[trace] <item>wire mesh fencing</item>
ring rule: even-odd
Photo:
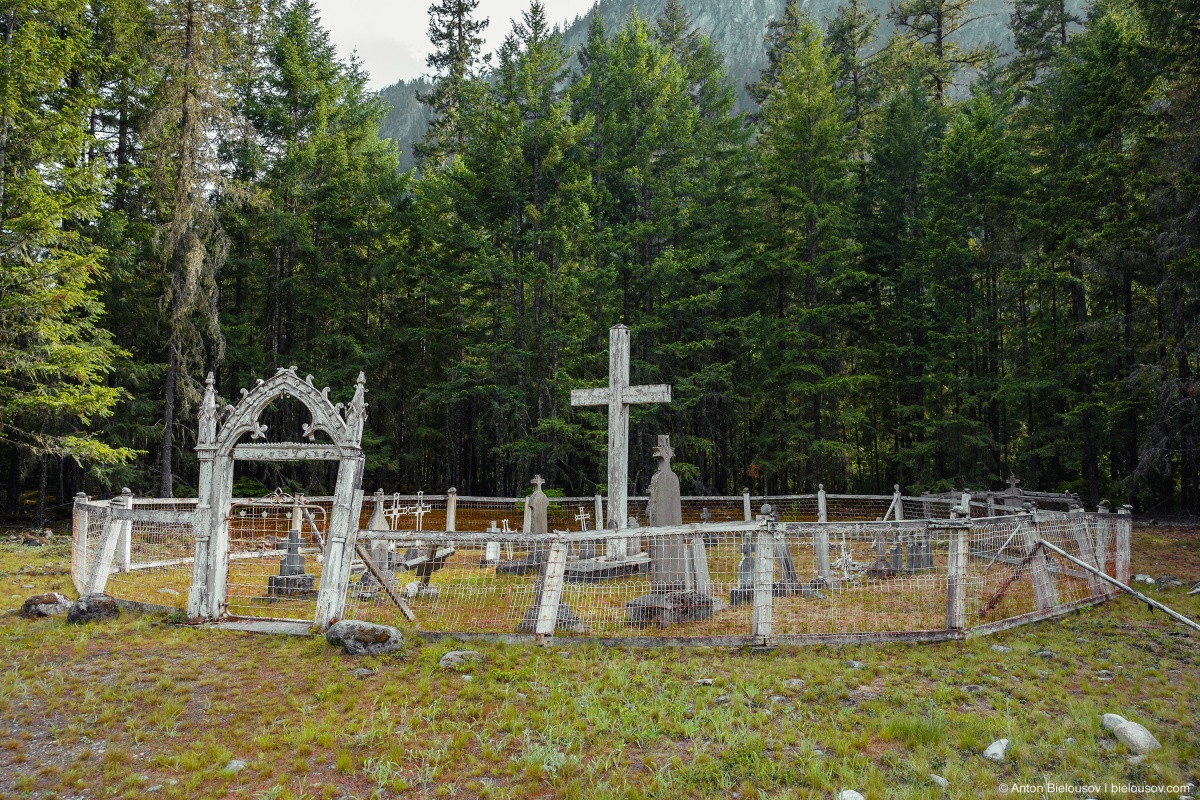
[[[951,637],[1054,614],[1112,596],[1118,591],[1095,574],[1052,552],[1042,541],[1125,583],[1130,576],[1131,515],[1027,510],[990,516],[972,503],[969,519],[949,500],[925,497],[802,496],[684,497],[681,527],[595,530],[608,509],[587,497],[549,498],[549,534],[525,534],[525,498],[458,497],[374,494],[365,498],[342,617],[396,624],[430,634],[530,634],[607,639],[705,641],[801,641],[878,636]],[[97,585],[120,599],[184,610],[193,573],[195,501],[142,499],[123,496],[107,501],[76,500],[70,575],[80,593]],[[312,620],[321,581],[332,500],[286,496],[235,501],[224,521],[228,550],[224,589],[228,616]],[[632,497],[629,508],[637,526],[646,501]]]

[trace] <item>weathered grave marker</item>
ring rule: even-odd
[[[608,406],[608,490],[609,498],[607,524],[608,529],[623,529],[627,527],[628,509],[628,467],[629,405],[671,401],[671,386],[666,384],[630,386],[630,329],[621,323],[610,328],[609,369],[609,386],[602,388],[571,390],[571,406]],[[628,552],[616,555],[634,555]]]

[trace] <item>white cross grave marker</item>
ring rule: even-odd
[[[587,526],[587,522],[591,520],[591,514],[586,512],[584,506],[579,506],[579,513],[575,515],[574,520],[580,523],[580,528],[581,532],[585,532],[588,530]]]
[[[630,386],[630,332],[627,326],[620,324],[610,327],[609,387],[571,390],[571,406],[608,406],[608,528],[623,529],[627,527],[628,513],[628,465],[629,405],[671,401],[671,385],[665,384]]]

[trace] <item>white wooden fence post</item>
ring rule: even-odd
[[[553,637],[563,590],[565,567],[567,561],[568,545],[563,542],[555,542],[550,546],[541,593],[538,602],[538,610],[535,631],[538,640]]]
[[[123,489],[121,496],[110,501],[110,516],[104,527],[97,550],[96,560],[90,565],[84,594],[94,594],[103,593],[117,552],[123,521],[115,519],[112,513],[114,509],[130,507],[125,504],[127,500],[131,501],[132,497],[128,489]]]
[[[1030,561],[1030,578],[1038,611],[1050,610],[1059,604],[1057,589],[1054,577],[1049,570],[1049,565],[1045,552],[1037,546],[1040,541],[1040,534],[1038,530],[1038,513],[1030,508],[1021,527],[1026,554],[1032,554]]]
[[[457,491],[455,487],[451,487],[447,490],[446,505],[446,531],[451,532],[456,531],[456,517]]]
[[[755,549],[754,597],[752,616],[753,635],[761,646],[769,644],[772,637],[772,614],[774,563],[774,536],[769,522],[765,522],[758,534]]]
[[[89,499],[85,492],[80,492],[75,495],[74,502],[72,530],[72,551],[71,574],[72,582],[77,592],[82,594],[87,580],[87,538],[89,519],[89,513],[87,505]]]
[[[132,520],[122,520],[118,529],[118,537],[116,553],[116,562],[119,573],[129,572],[131,564],[131,548]],[[121,501],[123,508],[132,509],[133,505],[133,499],[131,490],[123,487]]]
[[[828,530],[819,526],[814,532],[814,544],[817,572],[819,577],[828,584],[831,578],[830,573]],[[818,505],[818,521],[823,523],[827,521],[825,492],[822,484],[819,484],[817,497]]]
[[[597,531],[602,531],[605,527],[605,522],[604,509],[602,496],[597,493],[594,497],[594,505],[593,528]]]
[[[964,526],[950,529],[950,536],[948,560],[947,585],[946,628],[950,630],[963,630],[966,626],[966,576],[968,557],[968,540],[970,531],[969,522]]]
[[[1094,542],[1089,532],[1083,508],[1081,506],[1070,509],[1070,520],[1069,524],[1072,538],[1075,542],[1079,552],[1079,558],[1094,567],[1100,569],[1099,559],[1097,557]],[[1103,581],[1091,573],[1085,573],[1091,595],[1095,597],[1103,596],[1107,594]]]
[[[1131,572],[1132,507],[1124,504],[1117,512],[1116,534],[1115,538],[1116,548],[1115,570],[1117,580],[1126,584],[1130,584]]]
[[[751,504],[750,489],[744,486],[742,494],[743,500],[744,521],[749,522],[753,521],[753,514]]]

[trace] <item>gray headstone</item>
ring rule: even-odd
[[[674,454],[669,442],[669,436],[660,436],[653,454],[658,462],[658,468],[651,480],[649,491],[648,515],[650,527],[682,525],[682,516],[679,480],[671,468],[671,459]],[[685,535],[654,536],[650,542],[652,592],[689,591],[693,588],[688,566],[688,556]]]

